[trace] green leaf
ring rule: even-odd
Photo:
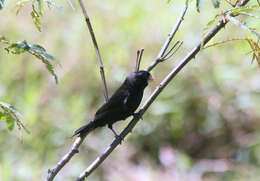
[[[1,110],[0,119],[2,120],[6,120],[6,123],[9,130],[12,130],[14,127],[15,122],[20,130],[21,127],[22,128],[28,133],[30,133],[27,128],[26,128],[22,122],[22,117],[21,113],[20,113],[12,106],[6,103],[2,102],[0,102],[0,112]]]
[[[19,41],[10,45],[10,46],[5,49],[8,51],[9,53],[9,51],[14,54],[19,54],[24,53],[24,52],[29,50],[30,48],[26,41],[25,40],[23,41]]]
[[[227,17],[231,23],[232,22],[234,24],[235,24],[241,27],[241,28],[249,31],[254,35],[260,40],[260,33],[259,33],[253,29],[247,26],[248,25],[244,22],[240,21],[237,19],[231,16],[227,16]]]
[[[6,117],[6,124],[9,131],[12,131],[14,128],[15,120],[9,113]]]
[[[4,102],[0,102],[0,109],[1,107],[4,111],[6,116],[6,114],[7,112],[11,112],[17,116],[15,117],[21,118],[22,116],[20,112],[17,111],[19,110],[16,110],[13,106],[9,104]]]
[[[200,12],[201,8],[202,8],[203,0],[196,0],[196,4],[197,12]]]
[[[219,8],[220,2],[219,4],[219,0],[212,0],[213,5],[215,8]]]
[[[55,58],[47,53],[46,52],[46,51],[42,46],[35,44],[31,46],[30,50],[35,52],[36,53],[40,54],[41,55],[45,58],[48,59],[55,61]]]
[[[58,84],[58,78],[54,71],[54,68],[51,61],[53,61],[57,62],[53,56],[47,53],[45,49],[42,46],[35,44],[32,45],[27,43],[24,39],[24,41],[13,42],[9,40],[5,37],[1,35],[0,36],[0,42],[1,42],[10,46],[5,48],[5,50],[14,54],[20,54],[26,52],[27,52],[33,55],[42,61],[45,65],[48,71],[54,76],[56,84],[57,82]]]
[[[41,23],[40,18],[43,14],[43,8],[46,3],[48,6],[49,7],[53,6],[57,8],[58,10],[62,10],[62,6],[57,5],[54,1],[50,0],[21,0],[16,3],[17,10],[16,13],[17,15],[23,7],[28,3],[31,2],[32,6],[32,10],[30,14],[33,20],[33,22],[35,26],[38,31],[41,31]]]
[[[0,112],[0,122],[6,119],[5,116],[6,115],[2,112]]]
[[[7,38],[1,35],[0,36],[0,42],[4,42],[3,43],[7,41],[8,41]]]
[[[43,5],[42,0],[37,0],[37,3],[38,7],[37,5],[38,9],[37,12],[34,8],[34,5],[33,7],[34,11],[36,11],[39,15],[43,15],[42,14]]]
[[[241,12],[246,12],[250,11],[254,12],[259,11],[260,6],[256,5],[251,5],[253,6],[245,6],[233,8],[227,11],[227,12],[231,13],[238,14]]]
[[[186,6],[188,6],[189,2],[189,0],[186,0],[185,3]]]
[[[54,67],[53,66],[49,60],[55,61],[55,58],[47,53],[45,49],[42,46],[38,45],[32,45],[30,49],[30,52],[38,58],[42,60],[42,61],[45,65],[48,71],[54,76],[56,84],[57,82],[58,84],[58,78],[54,71]]]
[[[4,4],[4,0],[0,0],[0,10],[3,9]]]
[[[21,0],[17,2],[16,5],[17,6],[23,6],[29,2],[33,1],[31,0]]]
[[[40,15],[42,15],[40,6],[38,9],[40,10],[37,11],[34,6],[35,5],[32,5],[33,9],[30,14],[31,14],[31,16],[33,20],[35,26],[38,31],[41,31],[41,26]]]
[[[206,31],[208,30],[211,25],[215,23],[217,19],[220,15],[221,14],[217,14],[216,16],[215,14],[215,17],[207,23],[206,27],[202,30],[204,30],[204,35],[206,35]]]

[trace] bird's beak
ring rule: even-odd
[[[149,82],[154,82],[156,80],[155,77],[151,75],[149,78]]]

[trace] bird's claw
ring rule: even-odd
[[[119,144],[121,144],[124,139],[122,136],[118,135],[116,131],[113,129],[112,125],[108,125],[108,128],[111,129],[116,139],[119,140]]]
[[[133,113],[134,120],[135,119],[139,119],[143,120],[142,116],[140,112],[136,112],[138,113]]]
[[[123,143],[121,142],[124,141],[124,138],[120,135],[115,135],[115,137],[119,142],[119,144]]]

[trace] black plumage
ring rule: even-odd
[[[147,85],[152,78],[151,74],[147,71],[142,70],[140,71],[134,72],[127,76],[127,77],[123,83],[115,92],[109,99],[109,100],[100,107],[96,113],[94,119],[90,122],[76,130],[74,134],[81,136],[86,134],[98,127],[101,127],[107,125],[113,132],[117,136],[116,132],[113,129],[112,124],[117,121],[126,119],[128,117],[134,114],[135,110],[137,109],[141,102],[143,95],[144,90]]]

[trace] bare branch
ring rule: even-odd
[[[161,49],[159,53],[155,59],[150,66],[145,70],[150,71],[160,62],[161,62],[164,56],[166,51],[169,46],[171,41],[175,35],[179,28],[181,24],[181,23],[184,19],[184,17],[188,8],[188,4],[186,5],[185,5],[177,22],[173,28],[171,33],[169,34],[167,39]]]
[[[64,155],[58,163],[53,168],[48,170],[48,172],[47,181],[52,181],[57,174],[70,160],[75,154],[79,152],[78,149],[79,147],[82,143],[86,136],[85,134],[84,136],[80,137],[77,138],[74,142],[68,153]]]
[[[139,70],[142,57],[144,49],[142,47],[142,49],[137,51],[136,64],[135,71],[138,71]]]
[[[139,60],[140,50],[138,50],[137,53],[136,62],[135,71],[138,71],[139,69],[140,64]]]
[[[140,64],[144,50],[144,48],[142,48],[140,52],[139,61],[139,66],[138,69],[140,66]]]
[[[134,117],[127,126],[121,133],[118,138],[115,139],[112,143],[84,172],[82,172],[76,181],[82,181],[94,171],[108,156],[120,143],[122,138],[124,139],[126,135],[130,133],[141,117],[153,102],[161,92],[178,73],[184,66],[196,56],[201,49],[201,47],[209,42],[221,29],[225,27],[225,25],[229,22],[222,20],[220,20],[218,24],[210,31],[204,39],[202,39],[200,43],[182,60],[177,67],[172,70],[159,85],[148,99],[140,109],[139,112],[140,117]],[[249,0],[242,0],[240,4],[237,6],[243,6],[249,2]]]
[[[88,27],[93,43],[97,57],[100,70],[100,72],[103,84],[104,92],[105,101],[107,102],[108,100],[108,93],[106,81],[105,77],[104,68],[101,57],[97,42],[96,40],[92,26],[90,22],[90,19],[88,15],[85,7],[82,1],[83,0],[79,0],[79,3],[86,21]]]

